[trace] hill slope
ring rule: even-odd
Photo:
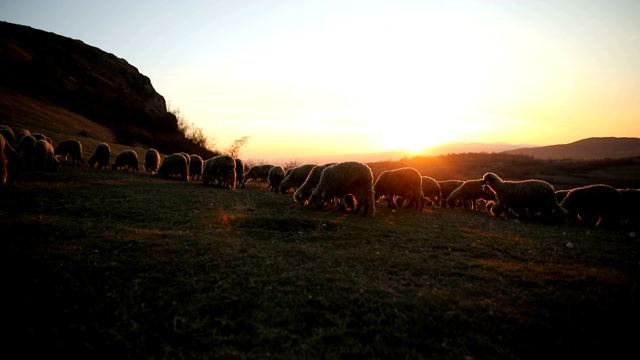
[[[159,148],[165,152],[182,151],[199,152],[179,128],[176,116],[166,110],[165,99],[155,91],[149,79],[126,61],[80,41],[24,26],[0,21],[0,87],[25,95],[20,99],[26,103],[30,97],[35,101],[48,102],[111,129],[118,142],[125,144],[142,143]],[[17,119],[8,118],[2,122],[10,122]]]
[[[519,155],[526,155],[541,159],[592,159],[619,158],[640,156],[640,138],[595,137],[581,140],[572,143],[531,148],[522,148],[504,152],[508,154]]]

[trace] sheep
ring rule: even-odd
[[[442,198],[441,202],[441,206],[444,207],[450,206],[451,205],[446,202],[446,200],[450,195],[453,191],[463,184],[465,182],[462,180],[446,180],[442,181],[438,181],[439,186],[440,184]]]
[[[108,169],[108,165],[110,160],[111,151],[110,146],[106,143],[98,143],[93,153],[88,160],[88,163],[91,169],[96,163],[98,169]]]
[[[458,200],[463,204],[463,207],[468,204],[471,209],[476,210],[478,209],[477,200],[481,199],[488,200],[496,200],[495,195],[491,192],[487,192],[481,183],[483,179],[479,179],[475,180],[469,180],[465,181],[446,198],[446,203],[451,204]]]
[[[280,193],[285,194],[287,193],[289,188],[296,190],[304,183],[308,176],[311,171],[318,164],[303,164],[305,165],[300,165],[292,169],[288,175],[285,175],[285,177],[280,184],[278,189]]]
[[[162,159],[158,151],[153,148],[149,148],[145,153],[144,169],[149,173],[153,174],[157,174]]]
[[[204,163],[202,177],[202,182],[205,187],[211,183],[220,187],[235,189],[236,187],[236,171],[235,167],[236,165],[235,160],[233,157],[226,155],[219,155],[208,159]]]
[[[285,171],[282,166],[276,165],[278,166],[272,166],[268,173],[268,185],[272,192],[278,192],[280,185],[285,177]]]
[[[35,137],[31,135],[24,135],[21,139],[15,149],[18,153],[22,155],[25,166],[31,166],[33,158],[33,146],[36,141]]]
[[[59,169],[61,165],[59,161],[54,154],[54,149],[52,145],[45,140],[36,140],[33,145],[33,153],[32,151],[34,168],[37,170],[55,171]]]
[[[189,181],[189,166],[187,163],[185,156],[181,153],[175,153],[166,156],[162,159],[161,163],[157,171],[157,175],[161,177],[180,177],[184,181]]]
[[[64,157],[65,161],[67,161],[69,155],[71,158],[71,162],[76,165],[80,164],[84,164],[84,161],[82,153],[82,144],[78,140],[74,139],[68,139],[62,141],[55,147],[54,152],[55,155],[59,155]]]
[[[566,196],[570,190],[556,190],[555,193],[557,202],[559,203],[563,202],[562,201]]]
[[[251,180],[258,182],[259,181],[267,180],[269,170],[275,165],[265,164],[263,165],[256,165],[251,167],[244,175],[244,184]]]
[[[618,189],[622,197],[623,203],[624,223],[629,226],[636,226],[640,225],[640,189],[633,189],[628,188],[624,189]]]
[[[440,206],[442,201],[442,191],[439,183],[434,179],[428,176],[422,176],[422,189],[424,198],[430,200],[433,206]]]
[[[242,160],[238,158],[235,159],[236,167],[236,188],[240,187],[243,188],[245,187],[245,179],[244,181],[245,168],[243,160]]]
[[[0,185],[7,183],[14,183],[16,178],[16,173],[22,168],[24,164],[23,159],[16,151],[10,143],[6,140],[2,134],[0,134],[0,180],[3,182]]]
[[[403,167],[392,170],[386,170],[380,173],[374,185],[375,196],[377,203],[383,197],[387,198],[388,208],[395,208],[396,206],[393,200],[394,196],[400,196],[408,201],[407,209],[410,207],[421,211],[424,207],[424,202],[422,188],[422,176],[414,167]]]
[[[128,172],[129,169],[132,169],[138,172],[138,157],[137,153],[133,150],[123,150],[117,154],[114,162],[112,166],[112,170],[120,169],[124,169]]]
[[[15,133],[11,127],[4,125],[0,125],[0,135],[4,137],[5,142],[9,144],[10,146],[14,147],[17,145]]]
[[[7,164],[8,166],[8,161],[5,154],[5,148],[9,143],[4,137],[4,133],[0,133],[0,185],[3,185],[7,183],[8,175]]]
[[[508,209],[512,209],[518,211],[520,217],[524,216],[524,208],[531,214],[540,212],[543,218],[549,218],[554,215],[559,215],[566,216],[567,211],[557,203],[554,187],[547,182],[542,180],[533,179],[521,181],[504,181],[494,173],[490,172],[484,174],[481,184],[484,185],[494,193],[496,197],[496,202],[490,212],[495,216],[499,216],[503,218],[502,213]],[[494,208],[501,211],[494,211]]]
[[[623,218],[624,207],[623,198],[619,191],[615,188],[611,186],[603,184],[595,184],[571,189],[559,205],[568,210],[570,222],[578,222],[586,226],[605,227],[609,227],[620,224]]]
[[[357,214],[362,207],[363,209],[362,217],[368,214],[373,217],[375,216],[375,207],[373,183],[373,174],[369,166],[361,162],[353,161],[343,162],[327,167],[322,171],[319,182],[313,191],[309,203],[321,208],[326,203],[331,201],[335,198],[344,199],[351,194],[358,204],[352,213]]]
[[[14,129],[15,138],[15,142],[16,146],[18,145],[21,140],[24,136],[31,135],[31,133],[29,130],[25,129]]]
[[[195,154],[191,154],[190,156],[189,169],[189,173],[191,177],[192,180],[201,180],[202,176],[204,161],[199,155]]]
[[[295,191],[293,196],[294,200],[303,205],[307,204],[311,196],[314,189],[317,185],[320,179],[322,172],[326,167],[331,166],[337,163],[327,163],[329,164],[320,165],[313,167],[303,184]]]

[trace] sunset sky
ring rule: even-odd
[[[79,40],[125,59],[150,79],[156,90],[184,117],[216,138],[219,149],[244,136],[251,137],[241,153],[246,159],[294,158],[332,154],[346,154],[404,149],[415,152],[442,142],[493,142],[540,145],[568,143],[592,136],[640,137],[640,1],[595,0],[555,1],[502,0],[450,1],[318,1],[241,1],[136,1],[0,0],[0,20],[29,26]]]

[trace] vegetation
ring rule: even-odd
[[[485,212],[443,208],[391,212],[381,203],[375,218],[365,218],[330,208],[319,210],[298,206],[289,195],[274,194],[261,184],[249,183],[245,189],[227,190],[204,188],[199,183],[164,180],[142,173],[126,173],[66,165],[56,173],[23,172],[17,184],[0,188],[0,240],[7,270],[8,354],[18,351],[25,356],[65,356],[92,358],[373,358],[508,359],[637,357],[637,325],[640,320],[640,240],[629,229],[609,230],[497,220]]]

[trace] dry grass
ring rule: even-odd
[[[147,175],[64,166],[58,173],[24,173],[18,183],[0,189],[0,227],[2,254],[6,254],[9,348],[27,356],[58,355],[98,358],[368,358],[521,359],[638,356],[640,241],[626,230],[601,230],[496,220],[486,213],[459,209],[432,209],[390,212],[383,203],[374,218],[354,216],[334,209],[316,210],[300,206],[288,195],[279,195],[250,182],[246,189],[228,190],[205,188],[198,183],[163,180]]]

